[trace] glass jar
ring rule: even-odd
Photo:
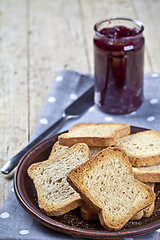
[[[138,21],[124,18],[115,18],[106,20],[96,23],[94,27],[95,32],[94,43],[94,50],[95,72],[95,102],[100,108],[102,110],[108,113],[117,114],[122,114],[131,112],[137,110],[141,105],[143,101],[143,78],[144,56],[144,40],[143,33],[144,27],[142,23]]]

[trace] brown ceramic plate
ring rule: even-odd
[[[81,218],[80,213],[78,208],[62,216],[56,217],[50,217],[44,214],[39,208],[37,202],[37,198],[36,191],[32,182],[30,178],[28,177],[27,172],[28,167],[33,163],[45,160],[47,159],[50,153],[53,144],[57,141],[58,135],[53,136],[41,142],[34,147],[23,157],[18,166],[16,171],[14,185],[17,198],[20,203],[29,214],[35,219],[44,225],[54,230],[62,232],[67,234],[80,236],[81,237],[96,239],[117,239],[127,237],[131,237],[146,234],[160,228],[160,184],[156,184],[155,191],[157,196],[156,197],[155,210],[151,217],[147,218],[143,218],[137,221],[129,221],[121,231],[115,232],[108,231],[104,229],[100,225],[99,221],[86,221]],[[147,130],[143,128],[131,127],[132,133]]]

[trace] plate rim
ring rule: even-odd
[[[154,231],[160,228],[160,219],[154,221],[145,225],[140,226],[133,228],[126,229],[114,232],[115,231],[108,231],[92,230],[80,228],[68,225],[57,221],[51,218],[44,213],[38,208],[38,209],[33,204],[32,205],[30,199],[28,199],[27,203],[25,198],[22,194],[19,185],[20,181],[18,181],[20,177],[19,175],[22,166],[25,161],[27,156],[33,155],[32,154],[37,148],[41,148],[46,145],[53,141],[53,145],[55,143],[58,138],[58,136],[65,132],[61,132],[59,133],[54,135],[41,141],[33,147],[23,156],[18,165],[14,176],[14,181],[13,183],[16,197],[21,206],[37,221],[53,230],[60,232],[62,232],[65,234],[87,238],[100,239],[108,238],[109,239],[118,239],[126,237],[133,237],[143,235]],[[141,127],[133,126],[131,126],[131,129],[136,129],[142,131],[149,130],[149,129]],[[44,152],[44,149],[40,150]]]

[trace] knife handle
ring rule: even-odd
[[[1,172],[4,174],[8,174],[16,167],[20,160],[26,153],[29,150],[39,142],[42,140],[43,140],[50,135],[56,133],[69,118],[67,116],[63,115],[61,119],[60,119],[50,127],[46,130],[44,132],[31,142],[23,149],[17,154],[13,157],[1,168]]]

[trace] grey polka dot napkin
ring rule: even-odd
[[[112,115],[102,112],[94,105],[79,119],[69,121],[62,127],[60,131],[66,130],[76,123],[81,122],[118,122],[127,123],[134,126],[144,127],[151,129],[160,130],[160,74],[156,73],[144,75],[144,87],[145,85],[144,93],[145,99],[143,105],[135,112],[123,115]],[[62,69],[56,77],[41,114],[32,136],[31,141],[42,132],[61,117],[64,109],[91,86],[93,85],[93,76],[72,71]],[[12,187],[0,213],[0,239],[37,240],[53,240],[82,239],[59,233],[44,226],[32,218],[19,204],[15,196],[13,187]],[[159,230],[158,230],[148,234],[133,238],[125,238],[125,240],[158,240]]]

